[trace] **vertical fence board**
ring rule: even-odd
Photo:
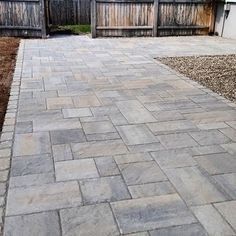
[[[49,8],[50,20],[50,24],[55,25],[66,25],[71,24],[69,25],[76,24],[90,24],[91,12],[90,5],[90,0],[49,0]]]
[[[154,15],[153,30],[153,36],[156,37],[158,36],[158,23],[159,7],[159,0],[154,0]]]
[[[202,0],[96,0],[94,9],[97,11],[92,11],[92,15],[96,13],[97,17],[96,24],[92,25],[93,31],[97,31],[92,35],[103,36],[158,36],[181,35],[189,35],[208,34],[212,28],[212,23],[214,20],[213,5],[211,1]]]
[[[96,31],[97,17],[96,18],[97,14],[96,5],[96,0],[92,0],[91,3],[91,14],[92,12],[91,17],[91,22],[92,26],[91,29],[92,37],[95,38],[96,36]]]
[[[5,0],[0,0],[0,36],[15,36],[42,37],[46,37],[45,13],[44,4],[44,0],[33,0],[29,1],[25,0],[13,0],[9,1]]]

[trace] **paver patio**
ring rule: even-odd
[[[236,53],[236,41],[214,37],[92,39],[86,36],[55,37],[47,40],[21,40],[21,50],[23,57],[20,92],[16,122],[6,209],[4,236],[86,236],[131,235],[135,236],[158,235],[236,235],[236,142],[236,109],[234,104],[156,61],[153,57],[166,56]],[[9,155],[6,149],[1,149],[0,156]]]

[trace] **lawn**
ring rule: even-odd
[[[64,26],[52,26],[50,30],[50,33],[53,34],[57,33],[66,34],[72,34],[76,35],[87,34],[91,32],[91,26],[89,25],[66,25]]]
[[[10,88],[12,80],[14,69],[17,51],[19,44],[19,39],[15,38],[11,38],[3,37],[4,38],[0,38],[0,130],[1,132],[3,121],[4,121],[5,111],[6,111],[9,97]]]
[[[158,60],[188,77],[196,81],[215,92],[219,94],[232,101],[236,102],[236,55],[222,55],[220,56],[201,56],[179,57],[174,57],[158,58]]]

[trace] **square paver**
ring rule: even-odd
[[[7,236],[31,236],[35,235],[46,236],[60,236],[61,234],[60,232],[59,217],[57,212],[48,212],[44,213],[40,213],[27,215],[17,216],[6,217],[5,220],[4,235]]]
[[[83,160],[72,160],[60,162],[55,163],[55,169],[56,179],[57,181],[61,181],[77,179],[81,179],[98,177],[98,173],[93,159],[85,159]]]
[[[116,104],[120,111],[123,115],[128,121],[130,123],[135,123],[133,124],[142,123],[152,122],[156,121],[154,117],[152,115],[139,101],[135,100],[130,100],[128,101],[120,101],[116,103]]]
[[[36,133],[18,134],[15,135],[15,139],[13,153],[14,156],[18,156],[33,155],[49,153],[51,152],[50,147],[50,141],[49,134],[46,132],[40,132]]]
[[[116,130],[111,122],[107,121],[102,121],[98,122],[94,122],[82,123],[83,129],[85,133],[86,134],[90,134],[105,133],[116,132]]]
[[[100,157],[95,159],[95,162],[99,172],[100,176],[109,176],[116,175],[120,174],[118,167],[116,163],[113,158],[114,157]]]
[[[171,226],[186,224],[190,224],[196,222],[196,220],[191,213],[187,208],[184,203],[181,199],[177,194],[168,194],[170,195],[165,195],[146,198],[128,200],[111,203],[112,208],[120,229],[120,232],[124,234],[127,233],[132,233],[142,231],[149,230]]]
[[[162,181],[167,180],[167,179],[161,170],[158,166],[155,161],[151,161],[147,162],[141,162],[124,164],[120,164],[119,167],[123,176],[125,180],[128,185],[132,185],[148,183]]]
[[[63,144],[61,145],[52,145],[53,157],[55,162],[58,161],[72,160],[73,158],[71,148],[69,144]]]
[[[79,234],[81,236],[89,236],[94,235],[113,236],[119,235],[119,233],[110,208],[108,204],[100,204],[98,205],[85,206],[76,208],[66,209],[60,211],[60,215],[62,227],[62,234],[65,236],[74,236]]]
[[[111,177],[105,177],[96,179],[84,180],[80,182],[81,190],[82,191],[83,199],[86,204],[98,203],[103,202],[110,202],[127,199],[131,198],[127,188],[124,182],[120,176],[113,176]]]
[[[80,206],[82,203],[81,195],[78,183],[75,180],[70,182],[64,182],[60,183],[46,184],[39,186],[34,186],[25,188],[25,187],[9,189],[8,194],[8,200],[6,210],[6,216],[34,213],[38,212],[47,211],[69,207],[73,207]]]
[[[84,133],[82,129],[73,129],[71,130],[68,129],[64,130],[55,130],[50,132],[52,145],[63,144],[65,144],[81,142],[87,141],[86,140]]]
[[[120,135],[125,143],[125,144],[129,145],[133,145],[149,143],[157,142],[157,140],[155,136],[153,134],[146,126],[141,124],[142,125],[130,125],[118,126],[117,128]]]

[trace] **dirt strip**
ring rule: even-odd
[[[9,97],[9,93],[13,75],[16,58],[17,51],[19,44],[20,40],[17,38],[12,38],[2,37],[4,38],[0,38],[0,131],[1,131],[4,120],[5,113],[7,106]]]

